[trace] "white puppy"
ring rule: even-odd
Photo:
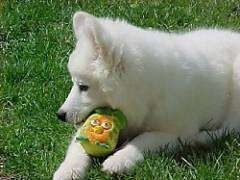
[[[128,118],[128,126],[120,135],[122,140],[130,140],[127,144],[104,161],[102,165],[102,170],[109,173],[120,173],[130,168],[144,159],[144,152],[153,152],[165,147],[174,147],[179,140],[192,143],[198,141],[205,142],[209,141],[208,130],[219,137],[224,130],[240,129],[240,34],[235,32],[219,30],[200,30],[187,33],[168,33],[138,28],[123,21],[95,17],[84,12],[77,12],[73,18],[73,26],[77,41],[76,47],[69,59],[68,68],[73,80],[73,88],[58,113],[60,119],[77,124],[81,122],[90,111],[97,107],[108,106],[122,110]],[[85,153],[83,148],[73,139],[69,147],[66,157],[54,175],[55,180],[63,180],[83,178],[90,163],[90,157]]]

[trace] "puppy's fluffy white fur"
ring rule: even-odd
[[[224,130],[240,129],[240,34],[236,32],[219,30],[201,30],[185,33],[168,33],[138,28],[123,21],[95,17],[84,12],[76,12],[73,18],[73,26],[77,41],[75,48],[69,59],[68,68],[73,80],[73,87],[65,102],[60,109],[66,113],[66,119],[77,124],[93,109],[100,106],[109,106],[122,110],[128,118],[128,126],[121,134],[121,140],[130,139],[128,143],[112,155],[106,158],[102,165],[102,170],[111,173],[120,173],[132,167],[135,163],[144,159],[143,153],[147,151],[154,152],[166,146],[173,147],[177,144],[179,138],[183,141],[193,143],[197,141],[207,142],[209,137],[205,131],[206,130],[220,137]],[[83,148],[73,140],[69,147],[66,157],[54,175],[55,180],[62,180],[83,178],[90,163],[90,157],[85,153]],[[83,84],[89,87],[87,91],[79,91],[79,84]]]

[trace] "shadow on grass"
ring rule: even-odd
[[[176,152],[168,153],[165,155],[173,157],[175,161],[179,163],[179,165],[186,164],[191,165],[185,160],[188,159],[192,159],[197,160],[195,159],[200,159],[204,161],[209,161],[211,156],[206,156],[210,154],[214,154],[216,155],[224,153],[224,154],[232,152],[238,145],[239,138],[239,134],[235,133],[229,133],[231,134],[226,134],[222,136],[223,137],[217,139],[213,139],[212,141],[207,144],[197,143],[194,145],[180,145]]]
[[[197,144],[193,146],[187,145],[180,145],[176,150],[171,152],[167,151],[162,151],[158,153],[146,153],[145,157],[145,161],[139,163],[134,167],[127,173],[120,175],[108,175],[102,172],[101,171],[101,165],[105,158],[93,158],[93,163],[91,168],[87,175],[87,179],[111,179],[109,180],[118,179],[154,179],[157,177],[163,179],[176,179],[185,177],[190,178],[194,178],[193,176],[201,178],[204,173],[209,174],[214,168],[218,169],[214,172],[213,178],[218,179],[217,178],[221,177],[221,173],[217,172],[217,170],[227,172],[231,170],[225,170],[226,166],[232,166],[228,162],[232,157],[235,158],[239,151],[239,135],[235,134],[230,134],[222,137],[223,138],[216,139],[211,143],[207,145],[205,144]],[[238,172],[233,172],[236,173],[230,177],[236,177]],[[215,167],[217,163],[219,167]]]

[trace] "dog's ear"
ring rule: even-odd
[[[73,17],[73,27],[76,38],[80,38],[81,35],[83,35],[83,33],[87,33],[89,29],[89,27],[87,27],[91,24],[88,24],[91,19],[94,18],[93,16],[85,12],[79,11],[80,12],[76,12]]]
[[[97,18],[85,12],[78,11],[80,12],[76,12],[73,17],[73,27],[75,34],[76,38],[78,39],[82,36],[87,36],[92,42],[95,48],[104,56],[108,50],[107,50],[109,46],[110,42],[110,38],[109,34],[103,27],[100,23]]]

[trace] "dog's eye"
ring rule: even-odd
[[[90,87],[81,83],[79,83],[78,86],[80,91],[87,91],[89,88]]]

